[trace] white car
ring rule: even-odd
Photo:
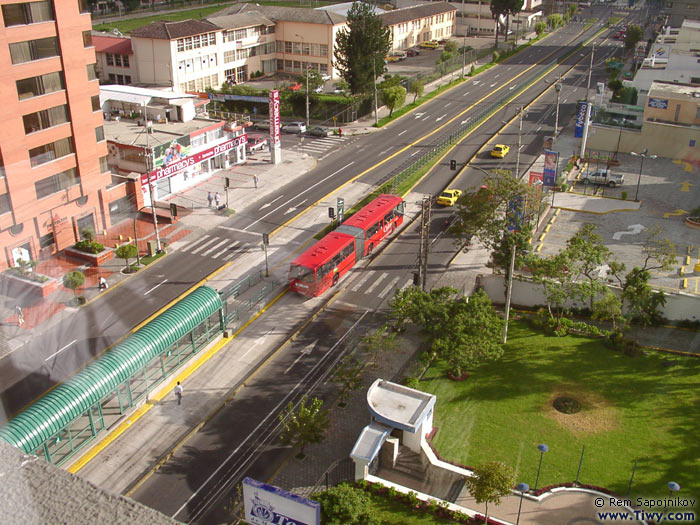
[[[323,93],[324,91],[324,87],[325,86],[321,85],[316,88],[315,88],[314,92],[318,94]]]
[[[321,78],[324,82],[332,79],[331,75],[326,74],[322,74],[324,75],[321,75]]]
[[[292,122],[285,125],[281,128],[282,131],[288,133],[303,133],[306,131],[306,127],[305,123],[301,122]]]

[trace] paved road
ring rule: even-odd
[[[421,107],[419,112],[395,122],[387,129],[351,143],[333,155],[319,161],[317,168],[301,177],[290,176],[290,182],[271,195],[252,202],[251,213],[235,215],[208,235],[217,238],[171,255],[155,267],[138,274],[107,296],[107,300],[97,300],[39,336],[0,363],[0,380],[3,386],[1,397],[5,413],[10,417],[55,384],[68,378],[79,368],[129,331],[132,327],[228,260],[235,260],[240,253],[232,253],[232,249],[242,251],[254,246],[251,235],[271,232],[347,181],[360,176],[368,185],[376,184],[444,138],[494,100],[519,89],[518,83],[535,71],[546,67],[537,63],[542,60],[549,65],[572,50],[564,44],[572,38],[580,42],[581,24],[572,24],[545,40],[544,44],[528,48],[512,60],[489,71]],[[540,82],[520,95],[488,121],[466,142],[473,147],[500,127],[500,121],[511,117],[516,106],[524,104],[548,86]],[[569,67],[564,64],[555,68],[551,74]],[[146,298],[143,293],[160,284]],[[285,256],[279,251],[276,256],[279,262]],[[513,161],[504,158],[503,165]]]

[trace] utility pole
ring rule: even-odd
[[[509,268],[509,272],[507,284],[505,314],[505,321],[503,329],[503,344],[507,343],[507,338],[509,318],[511,300],[513,276],[516,251],[516,242],[514,238],[511,238],[512,242],[511,253],[511,258]]]
[[[156,245],[156,251],[158,254],[161,250],[161,245],[158,228],[157,217],[155,209],[155,204],[153,186],[150,179],[150,175],[152,168],[152,152],[150,148],[150,138],[151,128],[147,112],[147,106],[144,101],[144,113],[146,133],[146,161],[147,181],[149,192],[149,196],[151,203],[151,208],[154,225]]]
[[[586,93],[586,102],[590,101],[589,100],[589,95],[592,73],[595,50],[595,45],[592,46],[590,63],[588,75]]]
[[[378,127],[378,101],[376,81],[376,55],[373,58],[373,77],[374,99],[374,105],[375,123]]]
[[[305,70],[306,74],[305,76],[306,84],[305,92],[306,92],[305,100],[306,118],[305,124],[307,129],[308,129],[310,125],[309,112],[309,71],[308,62],[301,62],[302,66]],[[304,37],[298,34],[294,34],[301,39],[302,45],[302,54],[304,54]]]
[[[466,59],[466,42],[468,26],[466,27],[465,28],[465,32],[463,42],[463,58],[462,73],[461,75],[463,79],[465,77]],[[464,20],[464,0],[462,0],[462,11],[461,16],[463,22]]]
[[[427,279],[427,270],[428,254],[430,245],[429,234],[429,230],[431,211],[431,197],[424,197],[422,203],[419,253],[419,282],[422,290],[425,291]]]
[[[557,96],[556,110],[555,117],[554,137],[556,138],[558,134],[559,111],[560,103],[560,96],[562,88],[561,79],[561,74],[559,77],[555,85],[555,89]]]
[[[520,159],[521,141],[522,131],[523,117],[525,112],[523,107],[520,107],[518,111],[519,111],[519,124],[517,153],[516,154],[516,161],[515,178],[519,180],[519,169]]]

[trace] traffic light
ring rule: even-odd
[[[333,207],[329,207],[328,210],[328,214],[330,219],[334,219],[335,217],[335,208]]]
[[[263,244],[266,246],[269,246],[269,234],[267,233],[263,233],[262,236],[263,240]]]
[[[230,188],[230,179],[231,178],[227,177],[225,179],[225,188]]]
[[[177,205],[174,203],[170,203],[170,209],[171,217],[173,218],[177,217]]]
[[[452,159],[451,161],[450,159],[450,169],[452,170],[456,170],[456,166],[457,166],[456,160]]]

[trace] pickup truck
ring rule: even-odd
[[[597,184],[606,185],[612,188],[624,184],[624,175],[612,173],[610,170],[603,169],[583,174],[581,180],[583,184]]]

